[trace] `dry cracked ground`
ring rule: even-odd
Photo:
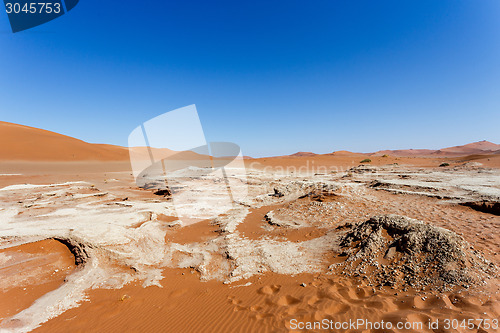
[[[133,327],[140,320],[126,321],[146,303],[133,303],[147,296],[153,304],[160,291],[172,288],[162,302],[178,305],[148,310],[152,313],[167,311],[173,317],[181,318],[189,305],[175,300],[180,294],[185,300],[190,291],[180,287],[194,278],[202,282],[191,289],[201,288],[207,295],[195,296],[196,302],[211,304],[216,317],[172,324],[179,331],[289,331],[292,318],[306,321],[328,319],[342,320],[362,318],[391,321],[426,322],[438,319],[482,319],[492,321],[500,317],[497,270],[500,260],[499,227],[500,171],[469,163],[455,168],[421,168],[392,165],[377,167],[362,165],[342,173],[320,174],[283,174],[248,169],[246,179],[235,179],[240,185],[248,187],[248,196],[223,214],[187,226],[177,219],[175,205],[168,195],[136,187],[128,172],[109,173],[104,177],[93,175],[88,180],[32,185],[20,176],[1,175],[24,181],[0,188],[0,287],[3,292],[0,329],[7,332],[39,330],[51,331],[71,327],[76,331],[92,327],[96,330],[158,330],[162,324]],[[117,291],[124,309],[112,314],[107,313],[116,303],[98,307],[99,292]],[[208,176],[199,180],[206,190],[214,186],[213,196],[224,196],[217,186],[221,179]],[[198,205],[200,217],[218,211],[212,203]],[[473,332],[493,332],[497,330],[475,322]],[[94,325],[84,320],[79,308],[94,316]],[[163,315],[164,326],[176,320]],[[118,319],[114,320],[100,316],[101,312]],[[217,297],[224,298],[224,304],[217,304]],[[114,326],[105,326],[111,320]]]

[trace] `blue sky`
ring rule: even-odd
[[[5,12],[0,13],[0,120],[43,128],[91,142],[126,145],[128,134],[141,123],[167,111],[195,103],[208,141],[228,141],[238,143],[246,155],[259,156],[287,154],[302,151],[325,153],[342,149],[365,152],[383,149],[412,148],[439,148],[486,139],[500,144],[500,4],[499,0],[463,1],[448,0],[390,1],[157,1],[125,2],[82,0],[69,14],[28,31],[12,34]]]

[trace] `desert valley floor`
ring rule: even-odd
[[[498,268],[500,255],[498,202],[500,198],[500,170],[494,166],[498,156],[478,161],[450,160],[450,166],[439,167],[439,161],[427,158],[373,158],[373,163],[360,165],[358,156],[341,156],[325,161],[316,159],[316,165],[339,165],[334,171],[289,172],[278,165],[301,165],[314,157],[247,160],[247,177],[240,182],[248,187],[248,196],[224,214],[190,225],[183,225],[176,218],[174,205],[168,196],[136,187],[126,162],[3,162],[0,178],[0,326],[2,331],[143,332],[270,332],[293,331],[292,321],[311,322],[327,319],[341,322],[359,319],[397,323],[424,323],[423,329],[346,329],[342,332],[496,332],[494,328],[474,323],[473,329],[431,329],[426,326],[429,321],[481,319],[492,322],[500,316]],[[204,180],[205,187],[218,181],[214,176]]]

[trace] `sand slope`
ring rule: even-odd
[[[120,160],[127,160],[129,157],[127,148],[112,145],[102,144],[92,144],[67,136],[44,130],[16,124],[4,122],[0,122],[0,156],[0,160],[19,160],[42,161],[68,161],[91,160],[103,161]]]

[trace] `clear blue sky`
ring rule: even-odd
[[[49,23],[24,32],[12,34],[5,12],[0,12],[0,120],[47,129],[91,142],[126,145],[128,134],[139,124],[164,112],[196,103],[208,141],[228,141],[238,143],[246,155],[259,156],[286,154],[302,151],[325,153],[342,149],[365,152],[388,148],[439,148],[486,139],[500,144],[500,1],[496,0],[328,1],[122,1],[80,0],[80,4],[69,13]]]

